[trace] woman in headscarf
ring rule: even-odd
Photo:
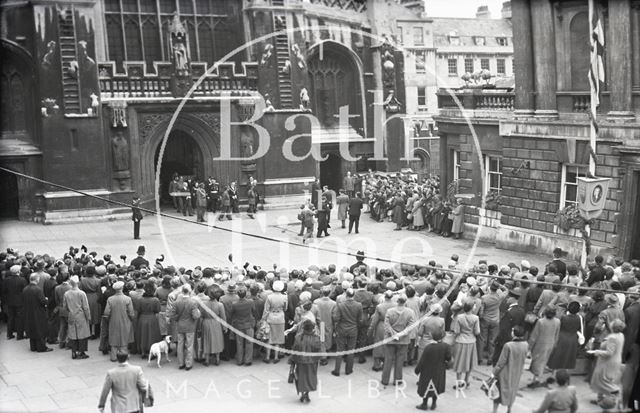
[[[155,296],[159,299],[160,305],[160,311],[158,314],[158,318],[161,336],[164,337],[168,334],[168,330],[169,326],[167,322],[166,315],[166,311],[168,296],[172,292],[171,285],[171,276],[165,275],[162,280],[161,286],[157,288],[155,292]]]
[[[413,229],[417,231],[422,230],[425,224],[424,217],[424,210],[425,198],[419,192],[414,195],[416,199],[413,204],[413,207],[411,212],[413,216]]]
[[[160,328],[157,315],[161,308],[159,299],[155,295],[155,284],[151,281],[147,281],[143,287],[144,291],[142,297],[133,302],[137,317],[137,321],[135,325],[137,341],[136,340],[137,350],[144,358],[149,352],[151,345],[161,340]]]
[[[267,296],[265,303],[262,319],[268,323],[269,327],[269,338],[268,343],[276,347],[282,347],[285,341],[285,313],[288,303],[287,296],[283,294],[284,284],[281,280],[276,280],[273,284],[273,293]],[[270,362],[271,349],[267,347],[264,360],[265,364]],[[279,363],[279,358],[278,350],[274,350],[274,363]]]
[[[319,357],[310,354],[323,351],[319,336],[315,332],[316,328],[315,324],[309,319],[305,319],[302,323],[301,333],[296,336],[293,347],[293,351],[301,353],[302,354],[294,354],[289,358],[289,363],[293,365],[294,373],[294,380],[297,392],[300,396],[300,402],[310,403],[309,392],[317,390],[317,374]]]
[[[396,224],[396,228],[393,230],[401,230],[402,226],[404,223],[405,217],[404,212],[405,202],[402,196],[400,191],[397,191],[394,198],[392,200],[391,205],[393,213],[392,216],[392,221]]]

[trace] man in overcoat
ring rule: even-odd
[[[53,349],[47,347],[45,343],[48,329],[48,323],[46,310],[47,300],[42,289],[38,285],[38,276],[33,273],[30,277],[30,283],[24,289],[22,293],[24,305],[24,313],[25,331],[29,338],[31,351],[44,352],[52,351]]]
[[[85,359],[90,357],[84,352],[87,351],[88,338],[90,335],[90,327],[91,317],[88,300],[86,293],[78,288],[79,280],[78,276],[75,275],[70,278],[70,283],[71,289],[64,294],[63,301],[63,307],[67,315],[69,344],[72,351],[72,359]]]
[[[109,330],[108,339],[110,347],[110,358],[112,362],[117,361],[116,356],[118,352],[127,352],[127,348],[129,343],[133,342],[132,320],[136,316],[131,298],[123,294],[124,282],[118,281],[112,286],[116,293],[107,299],[104,315],[108,320]]]

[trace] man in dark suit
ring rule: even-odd
[[[7,339],[11,339],[15,337],[14,330],[17,334],[17,340],[22,340],[24,337],[23,310],[23,290],[27,285],[26,280],[20,276],[21,265],[13,265],[10,269],[8,277],[3,280],[2,287],[3,296],[2,301],[6,306],[8,319],[7,330]]]
[[[229,317],[231,325],[236,329],[247,336],[252,338],[254,335],[255,322],[254,313],[254,301],[245,297],[248,291],[244,288],[238,288],[237,293],[239,299],[231,304],[231,309]],[[251,366],[253,357],[253,342],[236,334],[236,361],[239,366],[244,365]]]
[[[321,208],[318,202],[319,200],[319,191],[321,191],[320,182],[320,180],[316,178],[314,182],[312,183],[311,188],[311,203],[315,209]]]
[[[137,250],[137,257],[132,260],[130,264],[131,266],[135,267],[136,270],[138,270],[142,267],[149,267],[149,262],[144,257],[146,250],[144,246],[145,245],[140,245]]]
[[[361,198],[359,191],[353,198],[350,198],[349,203],[348,209],[349,217],[349,229],[348,233],[350,234],[353,228],[355,223],[355,233],[358,234],[359,232],[359,220],[361,215],[361,211],[363,207],[363,202]]]
[[[512,339],[512,331],[515,326],[525,327],[524,319],[526,314],[524,309],[518,305],[518,300],[514,297],[508,297],[506,301],[507,306],[507,310],[501,318],[499,324],[497,340],[492,357],[492,365],[495,366],[501,354],[503,346]]]
[[[363,317],[363,309],[362,304],[354,300],[355,293],[353,289],[349,288],[345,291],[346,299],[335,306],[332,313],[335,335],[336,347],[337,352],[355,350],[358,332],[358,328],[362,321]],[[345,374],[350,375],[353,371],[354,357],[354,353],[349,353],[346,358]],[[341,366],[342,356],[335,357],[335,366],[331,374],[335,376],[339,376]]]
[[[134,224],[134,239],[140,239],[139,235],[140,231],[140,221],[144,218],[139,208],[140,201],[138,196],[133,196],[132,216],[132,220]]]
[[[132,412],[137,412],[142,411],[141,394],[146,394],[148,384],[145,378],[141,367],[128,364],[128,354],[124,352],[119,352],[116,356],[119,364],[116,368],[110,369],[107,373],[99,401],[98,410],[103,413],[108,395],[111,391],[111,413]]]
[[[32,274],[30,278],[30,283],[24,289],[22,293],[24,306],[24,313],[25,331],[30,339],[30,351],[45,352],[52,351],[53,349],[46,347],[45,340],[47,336],[48,328],[47,315],[46,310],[47,300],[43,292],[42,288],[38,287],[38,275]]]

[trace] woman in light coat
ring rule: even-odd
[[[269,326],[269,344],[278,347],[282,347],[285,342],[285,311],[287,310],[288,302],[287,296],[283,294],[284,284],[281,280],[276,280],[273,284],[273,293],[267,296],[265,302],[262,320],[267,322]],[[271,349],[267,347],[264,360],[265,364],[270,362]],[[274,363],[279,363],[279,351],[274,349]]]
[[[453,217],[452,229],[451,232],[454,236],[455,239],[459,239],[464,231],[464,206],[459,198],[458,200],[454,200],[454,204],[452,205],[452,209],[451,213]]]
[[[345,193],[343,189],[339,189],[339,194],[336,198],[336,203],[338,207],[338,218],[341,222],[342,228],[346,228],[345,226],[345,222],[348,217],[347,214],[349,202],[349,197]]]
[[[619,397],[621,389],[621,381],[623,368],[622,359],[622,352],[624,345],[624,336],[623,332],[626,326],[623,321],[617,319],[611,322],[610,327],[611,333],[606,336],[599,349],[587,351],[588,353],[596,357],[596,364],[592,375],[590,384],[592,389],[597,395],[597,399],[591,402],[598,405],[604,398]]]
[[[502,349],[498,361],[495,366],[492,375],[498,378],[498,385],[500,392],[500,397],[493,401],[493,413],[497,413],[498,408],[500,404],[507,406],[507,413],[511,413],[511,409],[517,396],[520,379],[523,372],[526,358],[528,345],[524,338],[526,331],[524,327],[518,325],[513,328],[512,334],[513,340],[506,343]]]
[[[530,369],[534,376],[534,380],[527,386],[531,387],[536,387],[541,384],[545,368],[549,359],[558,340],[560,329],[560,320],[554,316],[557,314],[555,308],[549,307],[544,311],[545,317],[538,320],[529,338],[529,348],[531,352],[532,358]]]

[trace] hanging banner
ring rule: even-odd
[[[607,197],[610,182],[611,178],[593,178],[579,177],[577,179],[578,189],[578,208],[582,216],[588,220],[596,218],[600,216],[604,208]]]

